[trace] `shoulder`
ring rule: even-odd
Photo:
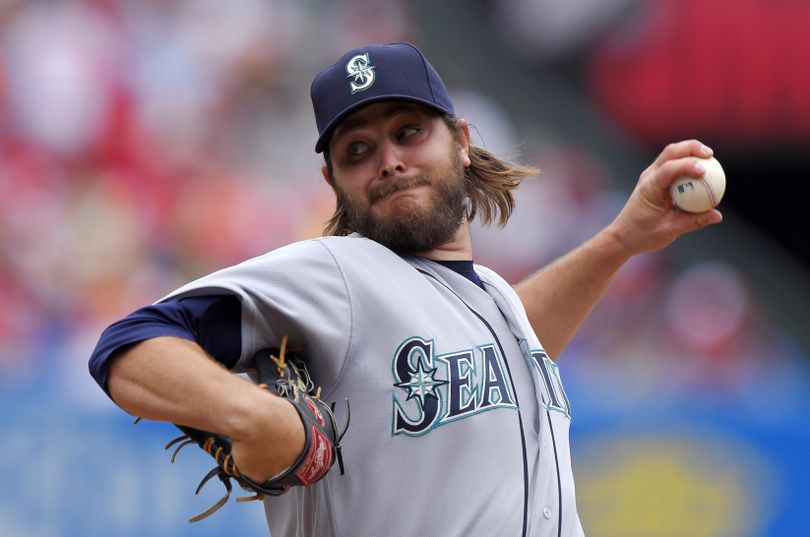
[[[323,247],[336,252],[348,251],[349,252],[359,252],[363,251],[378,254],[389,254],[395,257],[400,257],[385,246],[356,233],[345,236],[330,236],[320,237],[312,240]]]
[[[223,291],[244,295],[247,289],[260,292],[272,289],[293,289],[323,285],[342,286],[347,274],[362,272],[362,267],[380,272],[380,263],[387,259],[402,262],[401,258],[386,248],[373,241],[357,235],[343,237],[323,237],[304,240],[289,244],[214,272],[189,283],[171,293],[169,297],[178,295],[216,293]]]
[[[320,244],[319,239],[308,239],[286,245],[213,272],[192,281],[175,290],[162,300],[173,297],[206,294],[232,293],[244,298],[248,295],[262,294],[271,289],[289,288],[298,285],[306,285],[308,280],[314,275],[319,275],[322,279],[339,274],[334,258],[326,248]]]
[[[330,255],[339,266],[350,267],[355,269],[399,265],[407,266],[408,264],[403,257],[381,244],[357,234],[341,237],[329,236],[313,240]]]
[[[255,258],[245,261],[249,263],[274,262],[278,260],[293,260],[297,258],[314,258],[343,256],[365,252],[377,255],[386,253],[398,257],[392,252],[378,243],[357,234],[346,236],[331,236],[319,237],[300,241],[283,246]]]
[[[405,263],[401,257],[389,249],[376,242],[359,235],[354,234],[347,236],[326,236],[297,242],[277,249],[245,262],[246,268],[254,267],[263,272],[270,271],[302,271],[308,273],[316,271],[341,273],[345,276],[349,273],[363,272],[363,268],[368,269],[384,267]]]
[[[246,260],[233,266],[222,270],[226,272],[236,271],[240,272],[258,270],[262,272],[280,270],[285,271],[317,266],[323,268],[336,265],[338,257],[344,256],[344,252],[355,251],[363,247],[368,247],[367,243],[373,243],[361,237],[356,239],[352,237],[319,237],[299,241],[280,247],[258,256]]]

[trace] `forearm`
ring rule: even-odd
[[[606,291],[618,271],[631,255],[617,239],[613,227],[608,227],[580,246],[517,284],[515,288],[526,310],[530,322],[548,354],[555,360],[561,354],[581,324]]]
[[[109,388],[113,400],[125,410],[142,418],[175,423],[228,436],[232,442],[232,454],[242,473],[260,483],[290,466],[302,451],[305,439],[303,425],[296,410],[290,402],[234,375],[206,355],[199,345],[186,339],[171,337],[155,337],[141,342],[129,348],[116,358],[110,369]]]
[[[713,151],[695,139],[668,145],[655,161],[642,173],[634,191],[623,208],[612,223],[583,245],[518,284],[516,289],[526,309],[531,324],[550,356],[554,358],[560,355],[578,328],[605,292],[620,268],[632,255],[661,250],[681,235],[722,221],[722,214],[715,209],[691,215],[674,209],[669,188],[676,178],[684,176],[699,177],[706,171],[693,156],[707,158]]]
[[[243,436],[247,426],[248,412],[260,408],[276,409],[273,396],[266,391],[237,377],[206,355],[202,348],[194,342],[176,337],[158,337],[140,342],[122,352],[111,365],[109,387],[114,401],[125,410],[144,419],[172,422],[232,436]]]

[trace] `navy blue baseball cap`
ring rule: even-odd
[[[420,103],[446,114],[454,115],[454,109],[446,88],[438,73],[418,49],[409,43],[370,44],[356,48],[344,54],[338,61],[321,71],[314,79],[311,86],[311,95],[319,136],[314,150],[319,153],[327,147],[333,130],[342,120],[354,111],[370,103],[386,100],[405,100]]]

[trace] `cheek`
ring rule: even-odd
[[[361,193],[367,190],[369,184],[372,182],[374,175],[370,170],[370,166],[366,163],[362,163],[348,168],[335,169],[333,172],[333,177],[336,183],[346,192],[357,193]]]
[[[349,206],[355,210],[362,210],[369,207],[367,194],[358,186],[341,180],[337,180],[334,186],[334,190],[338,198],[338,203],[345,206]]]
[[[433,173],[443,172],[449,169],[461,160],[456,144],[451,142],[447,144],[436,144],[432,146],[420,156],[422,162],[426,163],[425,171]]]
[[[334,183],[333,187],[336,191],[340,191],[343,196],[350,199],[351,201],[355,201],[363,197],[363,192],[362,183],[344,175],[337,176],[337,173],[334,177]]]

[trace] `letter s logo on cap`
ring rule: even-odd
[[[350,80],[350,86],[352,94],[368,89],[374,83],[375,77],[374,67],[370,63],[368,53],[355,55],[349,60],[346,65],[347,76]]]

